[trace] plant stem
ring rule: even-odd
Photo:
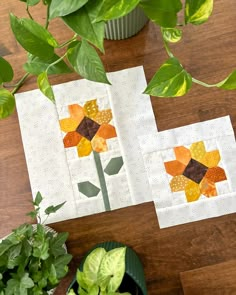
[[[49,24],[49,5],[47,5],[47,11],[46,18],[45,29],[47,29]]]
[[[164,46],[169,57],[172,57],[170,58],[174,57],[174,56],[171,51],[169,47],[168,42],[163,39],[164,45]]]
[[[192,77],[192,81],[195,83],[208,88],[212,87],[216,87],[216,84],[208,84],[199,80],[196,79]]]
[[[58,48],[62,48],[76,40],[77,36],[77,34],[75,34],[72,38],[66,41],[60,45],[59,44]]]
[[[58,63],[62,60],[65,59],[63,58],[67,56],[67,51],[66,53],[54,62],[49,65],[46,70],[46,72],[47,72],[49,68]]]
[[[12,90],[12,94],[14,95],[24,83],[27,78],[30,74],[31,73],[26,73],[19,81],[15,86],[16,87]]]
[[[26,9],[28,16],[29,14],[30,19],[34,20],[33,19],[33,18],[29,10],[29,6],[27,4]]]

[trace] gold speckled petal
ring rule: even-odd
[[[204,165],[210,168],[217,166],[220,160],[221,159],[220,154],[218,150],[213,150],[215,151],[207,152],[205,155],[201,160],[200,162]]]
[[[70,118],[64,118],[66,119],[61,119],[59,122],[61,130],[65,132],[70,132],[75,131],[78,126],[78,121],[74,119]]]
[[[201,193],[202,194],[206,196],[206,197],[210,197],[217,196],[217,192],[216,187],[214,183],[214,182],[211,181],[206,178],[203,178],[203,179],[199,185],[199,186]]]
[[[179,146],[174,148],[174,152],[177,160],[182,163],[186,165],[188,164],[191,158],[191,155],[190,150],[183,146]]]
[[[84,106],[84,109],[83,107],[86,116],[92,119],[94,119],[96,116],[98,112],[98,108],[97,101],[96,99],[88,101],[87,101]]]
[[[81,157],[87,156],[90,155],[90,154],[92,150],[91,142],[87,139],[83,137],[80,141],[78,145],[77,146],[78,156]]]
[[[97,152],[98,152],[98,153],[107,151],[108,149],[106,142],[107,141],[103,138],[96,135],[92,140],[91,142],[92,146],[92,149]]]
[[[193,143],[190,147],[190,150],[192,158],[200,162],[203,157],[204,157],[206,153],[205,146],[203,141],[199,141],[201,142],[197,142]]]
[[[108,124],[112,119],[112,113],[110,109],[105,110],[99,111],[94,119],[94,122],[95,120],[98,124],[102,125],[103,124]]]
[[[177,175],[179,176],[174,176],[171,181],[170,183],[170,187],[172,192],[183,191],[185,190],[185,188],[189,181],[190,180],[183,175]]]
[[[201,194],[199,186],[200,185],[195,182],[190,180],[189,181],[185,188],[185,194],[188,202],[192,202],[198,200]]]

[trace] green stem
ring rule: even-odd
[[[33,18],[29,10],[29,6],[27,4],[26,9],[28,16],[29,14],[30,19],[34,20],[33,19]]]
[[[49,4],[47,7],[46,21],[45,25],[45,29],[47,29],[49,24]]]
[[[67,56],[67,51],[66,53],[54,62],[49,65],[46,70],[46,72],[47,72],[49,68],[58,63],[62,60]]]
[[[173,58],[171,57],[175,57],[174,56],[171,51],[169,47],[168,42],[163,39],[164,45],[165,48],[167,53],[169,56],[169,57]]]
[[[111,209],[108,194],[105,178],[101,161],[100,156],[100,154],[94,151],[93,152],[94,158],[97,171],[99,179],[101,190],[103,198],[105,209],[106,211],[110,211]]]
[[[195,83],[208,88],[215,87],[216,87],[216,84],[208,84],[199,80],[196,79],[192,77],[192,81]]]
[[[15,86],[16,87],[12,90],[12,94],[14,95],[24,83],[27,78],[30,74],[31,73],[26,73],[19,81]]]
[[[68,40],[60,45],[59,44],[58,48],[62,48],[76,40],[77,36],[77,34],[76,34],[69,40]]]

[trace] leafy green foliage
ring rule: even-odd
[[[145,13],[148,17],[150,19],[157,24],[163,27],[171,28],[176,26],[177,20],[177,13],[181,10],[182,6],[182,4],[180,0],[157,0],[159,1],[153,0],[140,0],[140,4]]]
[[[14,97],[11,92],[3,88],[0,88],[0,119],[8,117],[11,113],[12,114],[15,108],[15,101]]]
[[[138,4],[140,0],[131,0],[127,1],[121,0],[103,0],[100,7],[96,20],[97,22],[105,20],[103,21],[119,18],[127,14],[135,8]]]
[[[41,58],[42,59],[46,60],[50,58],[54,55],[54,48],[58,46],[57,42],[49,32],[49,31],[33,20],[24,18],[20,19],[10,13],[11,27],[13,32],[16,39],[24,49],[32,54]]]
[[[0,70],[1,68],[2,72],[0,72],[0,85],[3,82],[8,82],[12,80],[13,78],[13,74],[14,76],[13,70],[11,66],[4,58],[0,56]]]
[[[236,88],[236,70],[234,70],[228,77],[221,82],[215,85],[219,88],[227,90],[235,90]]]
[[[45,211],[46,214],[48,215],[52,213],[56,213],[66,202],[62,202],[64,203],[61,203],[55,206],[49,206]]]
[[[58,16],[63,16],[67,15],[76,11],[88,2],[88,0],[68,0],[64,1],[60,0],[52,0],[50,6],[49,14],[51,19]]]
[[[185,21],[186,23],[190,23],[195,25],[199,25],[207,21],[211,14],[213,10],[213,0],[186,0],[185,7]]]
[[[38,86],[41,92],[52,101],[54,102],[55,100],[54,94],[51,86],[49,82],[47,72],[45,71],[40,74],[37,79]]]
[[[182,66],[176,58],[172,57],[167,60],[160,68],[156,73],[151,81],[146,88],[145,93],[156,96],[165,97],[174,97],[181,96],[187,93],[191,87],[192,83],[192,79],[190,75],[184,70]]]
[[[83,265],[83,273],[79,269],[77,272],[77,280],[79,287],[78,294],[81,295],[87,295],[85,294],[96,295],[100,294],[107,295],[112,295],[119,294],[118,289],[123,279],[125,272],[125,258],[126,250],[125,246],[120,248],[116,248],[107,252],[104,248],[96,248],[87,256],[85,261]],[[77,294],[71,289],[68,293],[72,295]],[[123,294],[130,295],[129,293],[121,293]]]
[[[24,2],[29,6],[33,6],[39,3],[41,1],[39,0],[19,0],[23,2]]]
[[[64,233],[54,234],[47,230],[41,223],[34,227],[30,224],[23,224],[16,229],[6,238],[0,243],[0,294],[11,295],[38,295],[47,294],[47,291],[55,287],[59,282],[68,272],[68,264],[73,256],[67,254],[64,244],[68,237],[68,233]],[[35,214],[38,215],[38,210],[43,199],[40,193],[37,193],[36,197],[33,203],[36,207],[36,211]]]
[[[75,42],[69,47],[67,56],[70,63],[73,67],[76,72],[77,72],[83,77],[89,80],[104,83],[110,84],[108,80],[102,63],[96,51],[86,40],[81,40],[83,41],[77,41]]]
[[[166,42],[175,43],[181,40],[182,36],[182,31],[180,29],[174,28],[161,28],[163,38]]]

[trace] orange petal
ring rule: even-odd
[[[177,160],[182,163],[186,165],[188,164],[191,158],[191,155],[190,150],[183,146],[179,146],[174,148],[174,152]]]
[[[201,163],[210,168],[215,167],[217,166],[220,160],[221,159],[220,154],[218,150],[213,150],[215,151],[207,152],[205,155],[201,160]]]
[[[170,183],[170,187],[172,192],[182,191],[186,189],[185,188],[189,181],[189,179],[182,175],[177,175],[179,176],[174,176],[171,181]]]
[[[82,107],[77,104],[72,104],[74,105],[69,105],[68,107],[71,118],[75,119],[76,121],[77,119],[78,124],[81,122],[84,117],[84,112]]]
[[[59,122],[61,130],[65,132],[68,132],[75,131],[78,126],[78,124],[77,120],[70,118],[64,118],[66,119],[61,119]]]
[[[195,182],[190,180],[188,184],[186,185],[185,190],[185,194],[188,202],[190,202],[198,200],[201,194],[199,186],[200,185]]]
[[[204,142],[202,141],[198,142],[196,142],[191,145],[190,147],[191,157],[196,160],[200,162],[200,161],[204,156],[206,152]]]
[[[211,181],[215,183],[215,182],[219,182],[224,180],[228,180],[227,179],[224,169],[223,169],[220,167],[212,167],[214,168],[209,168],[206,173],[205,175],[205,179],[206,178]]]
[[[97,123],[101,125],[104,124],[108,124],[112,119],[112,113],[110,109],[106,109],[108,110],[99,111],[94,119]]]
[[[181,163],[176,160],[167,162],[164,163],[165,167],[167,173],[173,176],[181,175],[186,167],[187,166],[182,163]]]
[[[83,108],[86,116],[93,119],[94,118],[95,118],[98,112],[98,108],[97,101],[96,99],[88,101],[87,101],[84,106]]]
[[[211,181],[206,178],[203,178],[203,179],[199,185],[199,186],[201,193],[202,194],[206,196],[207,197],[217,196],[217,191],[215,185],[215,183]]]
[[[106,141],[104,138],[100,137],[97,135],[92,139],[91,143],[92,145],[92,149],[97,152],[100,153],[100,152],[104,152],[108,150],[107,146]]]
[[[64,146],[66,148],[77,146],[80,141],[82,137],[82,136],[76,132],[71,132],[67,133],[63,140]]]
[[[109,124],[105,124],[101,125],[97,132],[97,135],[105,139],[107,139],[112,138],[117,136],[115,127]]]
[[[91,142],[87,139],[83,137],[77,146],[78,156],[81,157],[87,156],[90,155],[90,154],[92,150]]]

